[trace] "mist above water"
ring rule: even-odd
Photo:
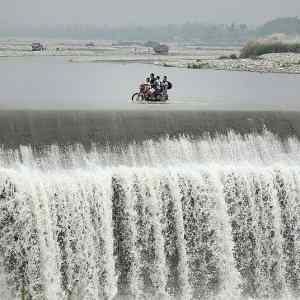
[[[187,3],[168,0],[163,1],[153,0],[152,5],[158,8],[151,13],[144,6],[140,1],[135,0],[125,3],[114,0],[108,1],[103,0],[99,1],[93,0],[89,0],[85,2],[65,0],[63,1],[54,0],[42,4],[32,0],[29,0],[24,3],[13,1],[4,0],[0,14],[0,22],[11,25],[18,26],[24,26],[31,24],[31,27],[38,27],[42,25],[49,27],[64,24],[80,25],[87,24],[92,24],[96,26],[102,26],[106,25],[115,26],[119,26],[131,24],[138,25],[161,24],[174,24],[197,21],[215,23],[225,23],[240,22],[253,24],[262,23],[273,18],[280,16],[294,16],[296,11],[300,10],[299,2],[295,0],[289,0],[285,6],[280,0],[269,0],[261,1],[255,0],[244,3],[242,8],[238,0],[227,0],[222,2],[214,0],[208,1],[203,1],[191,0]],[[216,11],[223,13],[216,14]],[[16,15],[16,11],[21,12]]]

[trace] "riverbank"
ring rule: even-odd
[[[169,55],[156,55],[148,48],[136,46],[122,47],[112,46],[111,43],[99,42],[92,46],[88,46],[82,41],[70,41],[66,42],[58,41],[52,41],[47,44],[47,50],[39,52],[31,51],[30,45],[29,41],[0,41],[0,59],[13,58],[48,57],[62,56],[69,63],[117,63],[121,64],[134,63],[150,64],[167,67],[171,67],[195,69],[205,69],[231,71],[242,71],[264,73],[275,73],[300,74],[300,54],[290,53],[274,53],[262,55],[254,58],[239,59],[240,48],[191,47],[176,45],[172,45]]]
[[[182,55],[158,56],[148,56],[142,55],[138,56],[108,57],[92,57],[88,58],[84,57],[70,58],[69,62],[73,62],[81,63],[85,62],[96,63],[112,62],[117,63],[135,63],[152,64],[166,67],[170,67],[194,69],[200,70],[201,69],[205,70],[209,69],[213,70],[236,71],[242,71],[264,73],[266,73],[300,74],[300,54],[286,53],[273,53],[263,55],[256,58],[250,58],[244,59],[238,58],[232,59],[224,57],[220,58],[212,56],[203,56],[199,55],[187,56]]]
[[[111,58],[113,57],[83,58],[72,58],[68,61],[80,63],[85,62],[102,63],[106,62],[123,63],[135,63],[152,64],[167,67],[172,67],[194,69],[206,69],[230,71],[242,71],[264,73],[277,73],[296,74],[300,74],[300,54],[284,53],[277,54],[266,54],[254,59],[250,58],[245,59],[235,58],[237,59],[221,58],[211,58],[203,57],[197,58],[196,56],[190,57],[177,56],[161,57],[148,57],[144,56],[134,57],[119,57]]]
[[[237,59],[221,58],[208,59],[184,60],[175,62],[169,61],[159,62],[160,65],[167,67],[177,67],[195,69],[209,69],[229,71],[243,71],[265,73],[277,73],[296,74],[300,74],[300,54],[286,53],[282,53],[278,54],[273,53],[271,54],[266,54],[254,59],[249,58],[245,59],[235,58]]]

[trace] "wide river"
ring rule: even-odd
[[[193,70],[173,68],[168,68],[152,65],[136,63],[121,64],[117,63],[70,63],[67,58],[57,57],[36,57],[32,58],[0,58],[0,80],[1,84],[0,103],[0,109],[102,109],[107,108],[136,109],[142,106],[131,104],[130,95],[137,90],[139,83],[151,72],[162,75],[166,74],[175,86],[170,93],[171,100],[169,105],[159,106],[164,109],[204,109],[253,110],[300,110],[300,76],[283,74],[265,74],[242,72],[232,72],[208,70]],[[158,105],[149,105],[149,109],[156,107]],[[143,110],[147,107],[143,105]]]
[[[4,108],[56,109],[60,111],[0,111],[0,300],[29,299],[33,300],[168,299],[233,299],[237,300],[252,299],[300,300],[300,77],[295,75],[264,74],[176,69],[143,64],[69,63],[63,58],[39,57],[41,58],[0,59],[0,105]],[[130,102],[129,97],[149,71],[168,76],[174,84],[169,105],[137,105]],[[254,110],[298,110],[298,112],[276,111],[249,111]],[[64,109],[90,109],[90,111],[61,111]],[[220,109],[248,111],[216,111]]]

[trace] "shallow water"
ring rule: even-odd
[[[62,109],[86,109],[121,108],[140,109],[142,106],[135,106],[130,103],[130,96],[137,88],[141,80],[151,72],[162,75],[167,74],[174,85],[174,89],[170,93],[171,103],[164,109],[239,109],[300,110],[300,104],[299,97],[300,93],[299,76],[283,74],[264,74],[241,72],[230,72],[206,70],[188,70],[133,63],[129,64],[111,63],[68,63],[67,58],[55,57],[28,57],[26,58],[1,58],[0,63],[0,80],[1,84],[0,103],[0,108]]]

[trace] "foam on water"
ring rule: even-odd
[[[191,299],[292,298],[299,298],[300,291],[300,141],[292,137],[283,141],[266,131],[261,135],[250,134],[243,136],[230,132],[226,135],[199,138],[183,137],[174,140],[166,137],[156,141],[150,140],[120,148],[103,147],[95,144],[89,153],[80,145],[64,146],[46,146],[39,149],[23,146],[16,150],[3,149],[0,153],[0,271],[1,299],[111,299],[115,297],[130,299],[148,297],[156,299],[171,298]]]

